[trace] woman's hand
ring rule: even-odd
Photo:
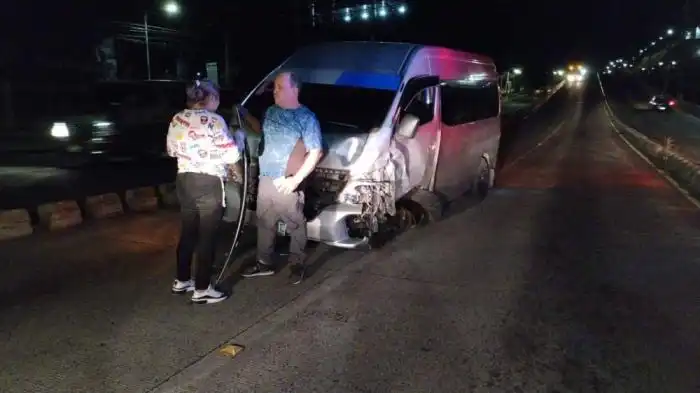
[[[226,177],[227,181],[232,181],[238,183],[242,183],[243,181],[243,173],[242,169],[239,164],[228,164],[230,165],[226,165]]]
[[[236,129],[232,134],[234,140],[236,144],[239,151],[239,152],[243,152],[245,145],[246,139],[246,135],[245,131],[241,129]]]

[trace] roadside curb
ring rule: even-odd
[[[606,101],[605,108],[607,113],[611,121],[611,124],[619,136],[658,170],[696,206],[700,207],[700,166],[657,142],[652,140],[635,129],[622,122],[614,113]]]
[[[118,192],[87,196],[78,200],[67,200],[45,203],[34,208],[22,209],[0,210],[0,241],[10,240],[31,235],[37,233],[59,231],[75,227],[87,222],[106,219],[132,213],[138,214],[156,211],[160,209],[169,209],[178,205],[174,183],[165,183],[155,186],[139,187]]]

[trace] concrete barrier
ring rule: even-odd
[[[137,189],[127,190],[125,194],[125,202],[130,211],[139,212],[158,210],[158,198],[154,187],[142,187]]]
[[[700,166],[694,163],[690,160],[680,155],[672,149],[671,140],[667,145],[663,145],[647,137],[635,129],[623,123],[620,119],[616,117],[610,107],[606,105],[607,111],[615,126],[615,130],[627,141],[650,161],[654,166],[663,171],[691,196],[700,200]]]
[[[167,184],[162,184],[158,186],[158,192],[162,202],[165,206],[174,207],[178,206],[179,202],[176,191],[176,187],[174,183],[165,183]]]
[[[34,230],[32,225],[31,218],[28,211],[24,209],[15,209],[13,210],[4,210],[0,211],[0,240],[6,240],[20,237],[30,235],[32,234]]]
[[[124,209],[121,201],[119,197],[116,193],[109,193],[100,195],[90,196],[86,198],[86,210],[89,217],[98,219],[116,216],[124,213]]]
[[[38,208],[39,223],[50,231],[63,229],[79,225],[83,222],[82,213],[76,201],[68,200],[53,203],[49,203],[41,205]]]

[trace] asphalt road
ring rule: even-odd
[[[68,199],[78,199],[88,195],[94,195],[107,192],[120,192],[130,188],[160,184],[174,181],[175,165],[171,160],[108,162],[97,165],[85,165],[70,168],[56,165],[59,159],[50,155],[33,154],[16,159],[6,155],[0,158],[0,209],[32,208],[42,203]],[[512,130],[519,124],[522,117],[532,105],[532,101],[522,98],[516,102],[504,104],[505,126],[508,130]]]
[[[527,141],[501,170],[497,189],[483,202],[465,201],[439,223],[409,231],[381,250],[366,254],[316,247],[311,257],[313,276],[299,287],[287,286],[285,274],[265,279],[238,281],[233,274],[226,284],[234,290],[233,298],[219,305],[195,307],[169,293],[178,223],[176,214],[171,212],[122,218],[63,233],[0,243],[1,332],[0,391],[7,392],[405,392],[691,392],[700,390],[700,304],[700,253],[697,209],[613,135],[594,85],[583,96],[572,91],[557,118],[532,132],[547,140],[534,151]],[[230,340],[246,348],[233,359],[218,353],[217,348]]]
[[[631,78],[623,77],[605,78],[604,86],[613,110],[620,120],[658,142],[665,144],[670,137],[674,149],[687,158],[700,164],[700,119],[687,113],[675,110],[665,113],[649,110],[647,104],[650,98],[649,92],[641,87],[638,82]]]

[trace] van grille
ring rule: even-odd
[[[305,213],[308,219],[314,218],[323,209],[328,206],[338,203],[338,197],[340,193],[345,187],[349,179],[349,171],[324,168],[317,168],[308,178],[306,187],[305,204]]]

